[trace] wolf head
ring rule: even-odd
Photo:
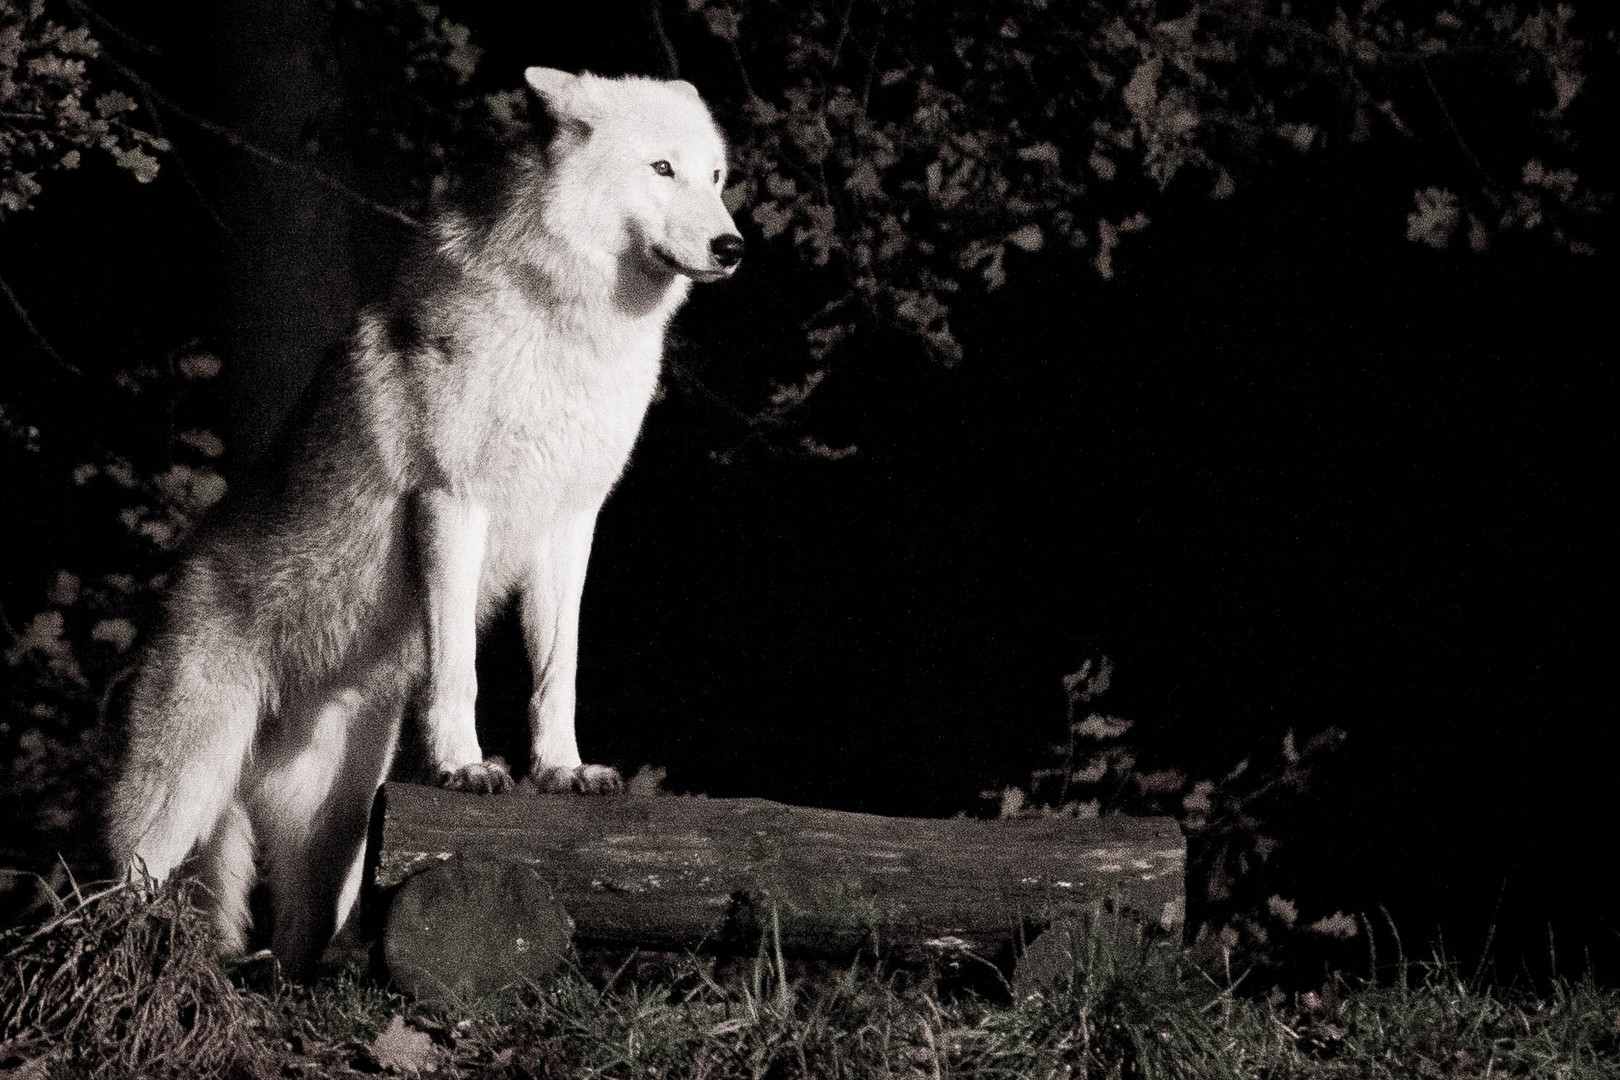
[[[613,79],[537,67],[526,70],[525,79],[556,125],[550,148],[545,213],[547,230],[567,237],[573,246],[618,264],[627,262],[651,277],[715,280],[731,275],[740,260],[744,243],[721,199],[727,171],[725,144],[698,92],[690,83],[635,77]]]

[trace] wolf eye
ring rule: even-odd
[[[670,163],[666,160],[660,159],[650,164],[657,175],[664,177],[674,177],[674,170]]]
[[[716,184],[720,183],[721,177],[721,172],[718,168],[713,171],[712,182]]]

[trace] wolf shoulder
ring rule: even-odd
[[[407,489],[446,488],[537,512],[594,511],[623,470],[659,381],[662,336],[550,309],[543,300],[525,296],[523,283],[479,274],[462,280],[442,295],[406,295],[363,316],[346,362],[353,370],[336,381],[350,401],[330,411],[359,430]]]
[[[511,470],[590,471],[591,457],[626,455],[659,380],[660,340],[571,325],[513,295],[511,284],[471,278],[437,295],[406,292],[362,312],[347,341],[325,357],[282,431],[282,456],[272,471],[284,498],[326,493],[338,477],[398,491],[467,484]]]

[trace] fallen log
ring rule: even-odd
[[[880,954],[902,962],[973,957],[1001,961],[1041,927],[1103,905],[1146,926],[1179,934],[1184,911],[1185,844],[1177,824],[1170,818],[1022,818],[998,821],[900,818],[790,806],[757,799],[535,795],[482,796],[390,782],[381,795],[381,829],[373,885],[389,908],[384,951],[392,971],[435,970],[449,952],[484,955],[521,940],[513,974],[533,978],[535,957],[561,956],[570,927],[579,946],[681,951],[705,947],[721,951],[752,950],[765,935],[790,952],[826,956]],[[566,917],[535,915],[534,883],[542,883]],[[563,940],[535,941],[546,925]],[[475,945],[467,937],[482,933],[494,946]]]

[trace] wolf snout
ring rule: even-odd
[[[731,268],[739,263],[743,253],[744,243],[741,235],[731,234],[723,234],[712,239],[710,245],[711,253],[716,264],[723,268]]]

